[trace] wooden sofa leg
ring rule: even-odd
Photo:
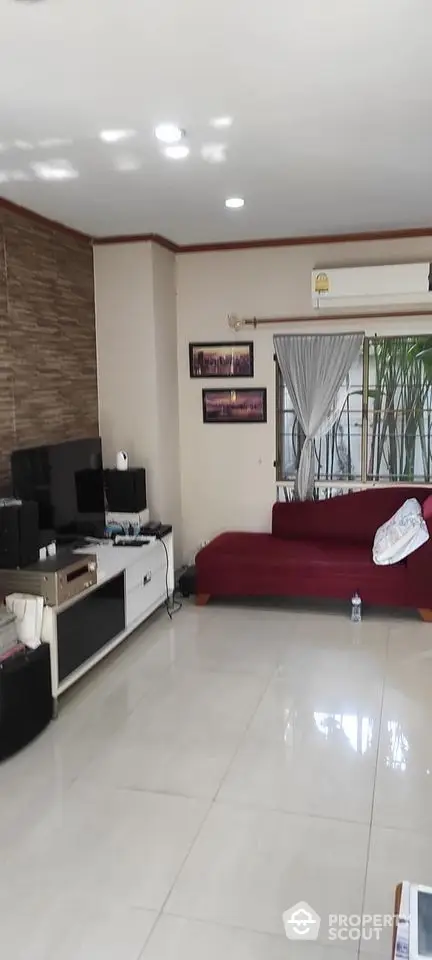
[[[421,617],[424,622],[432,622],[432,609],[423,608],[419,608],[419,610],[418,611]]]
[[[201,594],[196,594],[195,599],[195,604],[198,606],[203,606],[207,604],[210,599],[211,594],[203,593]]]

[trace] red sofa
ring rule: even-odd
[[[327,597],[349,600],[357,590],[365,603],[419,608],[425,619],[432,619],[432,539],[403,561],[395,565],[378,567],[372,561],[372,545],[376,529],[393,515],[407,498],[415,496],[421,503],[432,491],[429,487],[412,488],[400,486],[389,488],[382,487],[320,501],[275,503],[272,509],[272,533],[227,532],[217,537],[199,552],[196,558],[197,590],[197,603],[204,603],[212,596],[270,596]]]

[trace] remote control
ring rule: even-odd
[[[150,543],[150,541],[147,537],[140,535],[133,536],[127,535],[116,535],[114,542],[114,546],[121,546],[125,547],[128,546],[141,547]]]

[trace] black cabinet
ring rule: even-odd
[[[125,596],[124,573],[121,573],[74,603],[57,616],[58,678],[60,683],[87,660],[125,629]]]

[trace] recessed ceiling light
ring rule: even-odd
[[[230,127],[233,122],[233,118],[229,116],[220,116],[214,118],[210,120],[210,125],[217,129],[226,128]]]
[[[175,145],[169,146],[165,148],[164,152],[166,156],[172,159],[182,159],[186,158],[190,154],[190,150],[188,146],[178,144],[180,145]]]
[[[162,123],[155,128],[155,135],[157,139],[166,144],[176,144],[183,138],[184,132],[178,125],[171,123]]]
[[[116,143],[130,138],[134,136],[134,130],[108,129],[100,132],[99,136],[102,141],[108,143]]]
[[[239,209],[243,207],[245,202],[243,198],[239,197],[232,197],[226,199],[225,204],[226,208],[231,209]]]
[[[222,143],[205,143],[201,149],[201,155],[203,159],[210,163],[220,163],[226,161],[226,144]]]
[[[78,173],[67,160],[52,160],[54,161],[36,162],[30,165],[37,177],[43,180],[59,181],[77,178],[79,175]]]

